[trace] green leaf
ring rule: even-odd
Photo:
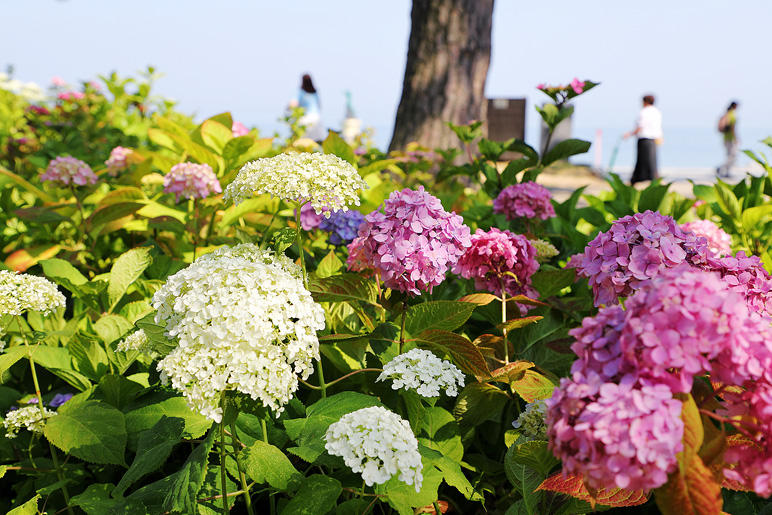
[[[218,176],[223,164],[221,158],[205,147],[195,142],[186,135],[185,136],[169,133],[166,135],[191,157],[198,162],[204,164],[209,164]]]
[[[109,361],[106,353],[102,346],[95,341],[87,340],[84,338],[73,338],[68,346],[69,352],[72,356],[76,371],[84,375],[94,381],[98,381],[109,369]]]
[[[99,384],[99,388],[102,393],[105,401],[120,410],[132,400],[133,395],[145,388],[141,385],[121,375],[107,374],[100,379]]]
[[[463,473],[459,464],[462,459],[454,460],[447,456],[443,456],[434,462],[434,465],[442,471],[445,482],[449,485],[455,488],[469,500],[480,501],[484,499],[482,495],[477,492]]]
[[[484,422],[490,417],[494,415],[499,416],[506,404],[510,401],[510,397],[503,391],[495,386],[483,383],[471,383],[465,387],[459,395],[454,408],[453,413],[461,428],[462,434],[471,428]]]
[[[42,496],[38,493],[36,496],[26,502],[22,505],[9,511],[6,515],[38,515],[38,502]]]
[[[77,296],[81,294],[80,286],[88,282],[88,280],[80,271],[67,261],[56,258],[51,258],[40,262],[45,276],[61,286],[65,288]]]
[[[714,187],[716,192],[719,206],[736,222],[741,222],[742,216],[742,210],[739,201],[728,185],[719,179]]]
[[[136,326],[144,331],[150,343],[152,350],[159,354],[160,357],[164,357],[177,347],[177,343],[168,339],[165,335],[165,327],[155,323],[155,318],[156,312],[154,311],[136,322]]]
[[[323,278],[317,278],[310,281],[309,287],[314,299],[318,302],[336,302],[359,301],[377,305],[377,290],[374,282],[355,273],[345,273]]]
[[[513,152],[517,152],[521,154],[530,161],[535,162],[538,160],[538,154],[536,150],[524,141],[519,139],[515,139],[512,143],[510,143],[507,149],[508,150]]]
[[[134,324],[121,315],[109,314],[103,316],[93,324],[93,329],[106,345],[108,345],[120,339],[134,329]]]
[[[571,156],[587,152],[591,146],[590,142],[576,139],[568,139],[558,143],[547,152],[543,158],[542,163],[545,167],[556,161],[566,159]]]
[[[337,256],[334,250],[331,250],[320,262],[315,271],[315,276],[319,278],[325,278],[330,277],[338,273],[342,269],[344,268],[344,264]]]
[[[58,199],[39,189],[23,178],[21,176],[14,173],[2,166],[0,166],[0,175],[8,178],[23,188],[32,193],[38,198],[44,202],[51,203],[55,203]]]
[[[762,221],[768,222],[768,218],[772,213],[772,205],[767,204],[748,208],[742,212],[742,227],[746,234],[750,233],[752,230],[759,229]]]
[[[670,184],[661,185],[658,181],[654,181],[643,190],[641,191],[638,204],[638,212],[644,212],[647,210],[656,211],[660,211],[661,206],[667,194]]]
[[[61,368],[48,367],[45,369],[65,381],[69,384],[81,391],[88,390],[92,385],[91,381],[86,377],[78,372],[68,368],[67,369]]]
[[[330,477],[319,474],[315,474],[305,478],[297,494],[290,501],[281,512],[281,515],[317,515],[326,513],[334,507],[338,498],[342,491],[341,483],[337,480]]]
[[[3,373],[17,362],[28,354],[27,347],[19,345],[21,346],[12,347],[2,354],[0,354],[0,383],[3,383]]]
[[[292,228],[285,227],[274,232],[271,239],[271,244],[277,254],[281,254],[295,243],[297,235],[297,231]]]
[[[333,154],[348,162],[353,165],[356,165],[357,159],[351,146],[347,143],[336,133],[330,130],[328,136],[323,142],[322,147],[324,154]]]
[[[546,399],[551,397],[557,385],[556,379],[547,376],[532,369],[528,369],[520,380],[514,381],[510,384],[511,388],[521,396],[527,402],[534,402],[535,400]]]
[[[431,449],[438,451],[443,455],[457,462],[462,460],[464,453],[464,447],[462,442],[458,425],[453,415],[443,408],[437,407],[428,407],[422,422],[422,431],[418,439],[421,444]]]
[[[205,478],[208,465],[208,456],[214,444],[215,431],[211,430],[202,443],[198,445],[188,457],[179,473],[169,486],[169,490],[164,500],[163,506],[166,511],[193,514],[198,513],[197,502],[197,497]]]
[[[303,477],[295,468],[284,453],[278,448],[262,441],[258,440],[239,455],[243,461],[246,474],[258,484],[267,483],[272,487],[281,491],[296,491],[302,481]]]
[[[89,227],[96,228],[111,222],[130,215],[142,209],[145,205],[144,203],[134,202],[120,202],[122,203],[107,204],[96,209],[87,220]]]
[[[532,275],[532,285],[540,294],[540,298],[545,299],[554,295],[564,288],[573,284],[576,278],[576,273],[575,269],[558,269],[556,270],[540,270]]]
[[[414,305],[409,307],[406,314],[406,323],[405,327],[409,334],[415,335],[422,331],[429,330],[443,330],[452,331],[463,325],[471,315],[476,306],[468,302],[448,301],[431,301]]]
[[[236,163],[241,156],[246,153],[255,142],[250,136],[239,136],[241,137],[234,138],[228,141],[225,145],[222,152],[223,158],[229,163]]]
[[[525,442],[515,446],[507,453],[506,459],[512,459],[515,463],[529,467],[535,470],[545,476],[549,475],[550,471],[560,462],[552,453],[548,448],[548,443],[545,441],[536,440]]]
[[[124,411],[130,449],[135,447],[140,433],[151,428],[164,416],[172,418],[182,418],[185,422],[184,438],[200,438],[211,426],[213,422],[189,408],[186,401],[182,396],[167,392],[157,392],[143,397],[127,406]]]
[[[113,495],[118,496],[122,495],[128,487],[146,475],[159,469],[170,455],[174,446],[180,441],[185,427],[185,421],[179,418],[170,418],[164,416],[150,429],[140,435],[135,459],[114,490]]]
[[[108,513],[117,502],[109,496],[115,486],[111,483],[106,484],[90,484],[82,493],[72,497],[70,502],[74,505],[78,506],[88,515],[104,515]]]
[[[531,515],[527,508],[524,499],[520,499],[508,508],[505,515]]]
[[[538,513],[538,506],[544,496],[544,491],[537,490],[540,485],[544,480],[545,476],[532,468],[521,465],[512,460],[510,456],[516,446],[512,445],[509,449],[505,457],[504,466],[507,477],[509,480],[522,496],[527,509],[529,513]]]
[[[226,144],[233,139],[232,129],[220,123],[211,119],[210,119],[203,122],[200,128],[201,137],[205,144],[219,153],[222,153]]]
[[[424,331],[417,335],[416,343],[420,345],[424,345],[449,355],[454,363],[464,372],[478,376],[486,377],[490,375],[485,358],[477,347],[465,337],[458,334],[443,330],[431,330]]]
[[[66,403],[59,408],[58,415],[47,420],[44,431],[46,438],[53,444],[65,452],[90,463],[119,465],[126,466],[124,455],[127,436],[123,413],[106,403],[97,401],[86,401],[78,404]]]
[[[112,312],[131,284],[139,278],[147,267],[152,263],[152,259],[150,255],[150,247],[132,249],[121,255],[115,262],[111,270],[108,288],[107,291],[110,304],[109,312]]]
[[[383,484],[376,487],[375,493],[388,495],[388,500],[391,505],[398,510],[400,515],[412,515],[414,512],[414,508],[426,506],[432,504],[438,497],[438,489],[442,481],[443,473],[435,467],[424,458],[423,479],[420,492],[416,492],[415,485],[409,485],[393,476],[390,480]]]

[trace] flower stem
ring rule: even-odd
[[[228,502],[226,460],[225,437],[225,427],[222,421],[220,423],[220,443],[221,486],[222,494],[223,514],[227,515],[229,512]],[[224,415],[226,407],[226,391],[224,390],[221,395],[221,407]]]
[[[361,493],[357,506],[356,512],[360,514],[360,507],[365,495],[365,493],[366,483],[364,479],[362,483]]]
[[[439,502],[435,500],[433,503],[436,515],[440,515],[442,514],[441,509],[438,503]]]
[[[402,311],[401,318],[401,327],[399,345],[399,353],[402,354],[403,349],[403,345],[405,341],[405,337],[406,315],[408,306],[406,301],[403,301]]]
[[[304,285],[307,290],[308,288],[308,280],[304,256],[302,241],[302,228],[300,220],[300,215],[301,207],[306,203],[300,204],[299,202],[295,202],[296,210],[295,209],[296,227],[296,241],[298,248],[299,253]]]
[[[505,287],[505,283],[503,277],[500,278],[501,284],[501,291],[502,313],[502,324],[506,324],[507,320],[506,295]],[[508,338],[507,340],[508,333],[506,327],[502,328],[503,337],[504,353],[504,357],[505,365],[509,364]]]
[[[207,247],[209,245],[209,241],[211,236],[216,217],[218,211],[216,207],[215,207],[210,218],[209,223],[207,228],[207,232],[204,241],[204,247]]]
[[[236,435],[236,429],[235,422],[231,422],[231,435],[232,447],[234,451],[240,480],[242,486],[243,496],[247,507],[248,515],[255,515],[251,503],[251,497],[249,491],[249,487],[247,483],[246,477],[243,471],[239,460],[240,444],[237,440]]]
[[[197,252],[197,247],[199,234],[199,207],[198,200],[199,199],[195,198],[192,200],[193,204],[193,211],[192,215],[194,220],[193,221],[193,261],[195,261]]]
[[[318,360],[318,367],[320,387],[319,388],[322,399],[326,397],[326,390],[328,385],[325,383],[324,372],[323,373],[322,359],[321,354]]]
[[[28,358],[37,400],[43,422],[45,424],[46,418],[44,405],[42,400],[42,396],[36,370],[33,354],[33,349],[29,344],[26,333],[23,328],[19,315],[14,316],[20,332],[23,338],[24,344],[28,351]],[[49,447],[51,454],[52,460],[57,476],[60,481],[65,479],[60,466],[56,450],[52,443],[48,441]],[[70,498],[68,490],[65,484],[62,488],[63,497],[67,506],[67,512],[71,515],[74,513],[70,505]]]

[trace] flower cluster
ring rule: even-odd
[[[513,427],[520,430],[525,437],[536,440],[547,440],[547,426],[545,420],[547,410],[547,406],[545,400],[537,400],[534,402],[528,403],[525,409],[513,423]]]
[[[446,272],[452,267],[471,245],[469,228],[463,224],[463,219],[454,212],[449,213],[444,210],[440,200],[427,192],[420,186],[418,190],[405,189],[393,192],[383,205],[383,212],[377,210],[367,215],[359,230],[358,236],[349,246],[351,263],[352,249],[356,249],[355,263],[364,263],[378,272],[386,287],[415,295],[432,288],[444,280]]]
[[[319,229],[330,233],[329,238],[330,244],[338,246],[343,245],[347,245],[357,237],[359,227],[364,223],[365,217],[359,211],[350,210],[345,212],[340,211],[332,214],[329,218],[322,218],[319,224]]]
[[[744,251],[739,251],[736,256],[714,257],[708,258],[707,263],[704,267],[708,270],[718,272],[729,286],[743,297],[752,311],[762,314],[772,315],[772,278],[764,267],[760,258],[756,256],[747,256]]]
[[[320,224],[324,217],[321,213],[318,214],[311,203],[304,203],[300,209],[300,221],[302,229],[306,231],[310,231],[319,227]]]
[[[731,248],[732,240],[731,236],[720,228],[713,222],[709,220],[700,220],[690,222],[680,225],[683,231],[689,231],[693,233],[697,236],[706,238],[708,247],[713,254],[719,257],[731,254]]]
[[[556,256],[560,254],[557,248],[548,241],[540,239],[529,239],[529,241],[534,248],[536,252],[536,260],[539,262],[545,262]]]
[[[120,171],[127,169],[130,164],[128,160],[129,156],[133,154],[133,150],[121,146],[117,146],[112,150],[108,159],[105,163],[106,166],[110,175],[115,176]]]
[[[55,284],[44,278],[26,274],[19,274],[6,270],[0,270],[0,315],[20,315],[29,310],[36,311],[46,315],[58,308],[65,306],[65,298],[57,288]]]
[[[493,202],[494,212],[504,214],[508,220],[514,220],[520,218],[538,218],[545,220],[555,216],[554,208],[551,203],[551,195],[548,189],[534,182],[530,181],[509,186],[503,189]]]
[[[168,174],[164,178],[164,193],[174,193],[176,202],[179,202],[181,197],[192,199],[197,198],[202,199],[206,198],[211,194],[217,194],[223,192],[220,183],[212,169],[208,164],[199,164],[187,162],[177,164],[173,166]]]
[[[182,392],[191,408],[216,421],[221,421],[220,394],[226,390],[238,390],[280,413],[298,386],[297,374],[307,379],[313,369],[312,360],[319,358],[319,343],[315,332],[324,328],[324,312],[303,286],[301,269],[288,258],[250,244],[243,244],[232,248],[223,248],[201,257],[188,267],[170,277],[153,297],[153,306],[157,309],[156,322],[164,326],[166,336],[177,343],[177,347],[157,364],[164,382],[170,380],[173,387]]]
[[[403,388],[407,390],[414,389],[419,395],[429,398],[439,396],[442,389],[449,396],[457,396],[459,387],[463,388],[465,381],[464,375],[456,366],[449,362],[441,359],[431,352],[426,350],[416,348],[399,355],[384,365],[383,371],[375,381],[393,380],[392,387],[395,391]]]
[[[25,429],[34,433],[42,433],[45,425],[45,420],[57,415],[57,412],[44,408],[42,413],[38,404],[32,404],[10,411],[7,413],[3,422],[8,438],[15,438],[21,429]]]
[[[125,352],[138,351],[149,356],[154,358],[159,355],[154,351],[148,338],[143,329],[139,329],[118,343],[117,350],[121,352]]]
[[[559,85],[557,86],[550,86],[543,83],[538,85],[536,88],[546,92],[549,91],[568,91],[569,87],[576,95],[581,94],[584,90],[587,81],[581,81],[575,77],[568,86]]]
[[[236,121],[232,122],[232,135],[234,138],[248,135],[250,131],[243,123]]]
[[[418,442],[407,421],[385,408],[376,406],[362,409],[345,415],[337,422],[330,425],[325,435],[325,448],[331,455],[340,456],[344,459],[345,464],[355,472],[360,473],[367,486],[386,483],[393,475],[399,474],[399,479],[409,485],[414,485],[416,492],[419,492],[423,481],[421,456],[418,450]]]
[[[500,296],[502,292],[502,284],[508,296],[524,295],[530,298],[538,298],[538,292],[531,287],[531,277],[539,266],[536,257],[536,250],[525,236],[514,234],[507,230],[501,231],[495,227],[486,232],[478,228],[471,238],[471,246],[461,257],[454,267],[453,272],[467,279],[474,278],[476,289],[491,292]]]
[[[49,162],[47,169],[40,177],[41,182],[52,181],[58,186],[63,187],[71,184],[81,186],[89,184],[95,184],[98,178],[89,166],[84,162],[75,158],[67,156],[59,156]]]
[[[578,263],[577,270],[578,274],[588,278],[594,294],[594,301],[596,306],[603,304],[616,304],[620,296],[627,296],[664,269],[674,267],[686,262],[693,265],[703,265],[709,253],[705,241],[689,232],[683,232],[673,219],[657,212],[647,211],[617,219],[607,232],[601,232],[589,243],[580,259],[571,258],[572,263]]]
[[[232,183],[227,186],[223,198],[238,204],[255,193],[266,193],[286,201],[295,201],[308,200],[318,213],[325,211],[325,215],[340,210],[347,210],[349,205],[360,205],[358,190],[369,187],[351,164],[332,154],[305,153],[281,154],[271,158],[264,158],[248,163],[241,169]]]
[[[57,393],[51,400],[48,404],[53,408],[57,408],[64,404],[73,398],[74,394],[70,393],[60,394],[62,393]]]
[[[682,405],[673,395],[691,392],[695,376],[709,374],[714,381],[755,389],[757,384],[772,384],[772,318],[755,313],[719,274],[684,264],[670,269],[664,269],[626,300],[624,309],[614,305],[601,308],[596,316],[584,319],[582,326],[569,332],[576,340],[571,349],[580,357],[572,366],[572,377],[564,380],[548,402],[550,447],[564,462],[564,472],[581,474],[592,488],[608,487],[651,489],[662,485],[676,466],[676,453],[680,451],[684,425],[679,417]],[[745,401],[737,410],[750,410],[753,404]],[[771,402],[768,407],[772,422]],[[767,434],[772,435],[772,423]]]

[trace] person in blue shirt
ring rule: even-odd
[[[325,139],[326,134],[321,119],[320,104],[319,97],[310,75],[307,74],[302,76],[302,82],[297,97],[290,102],[290,108],[301,107],[305,110],[303,116],[298,120],[299,124],[306,127],[305,137],[320,142]]]

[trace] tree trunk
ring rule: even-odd
[[[458,139],[445,123],[465,124],[483,118],[485,83],[490,61],[493,0],[413,0],[411,17],[412,23],[402,95],[397,114],[390,150],[401,149],[411,142],[416,141],[431,149],[461,146]]]

